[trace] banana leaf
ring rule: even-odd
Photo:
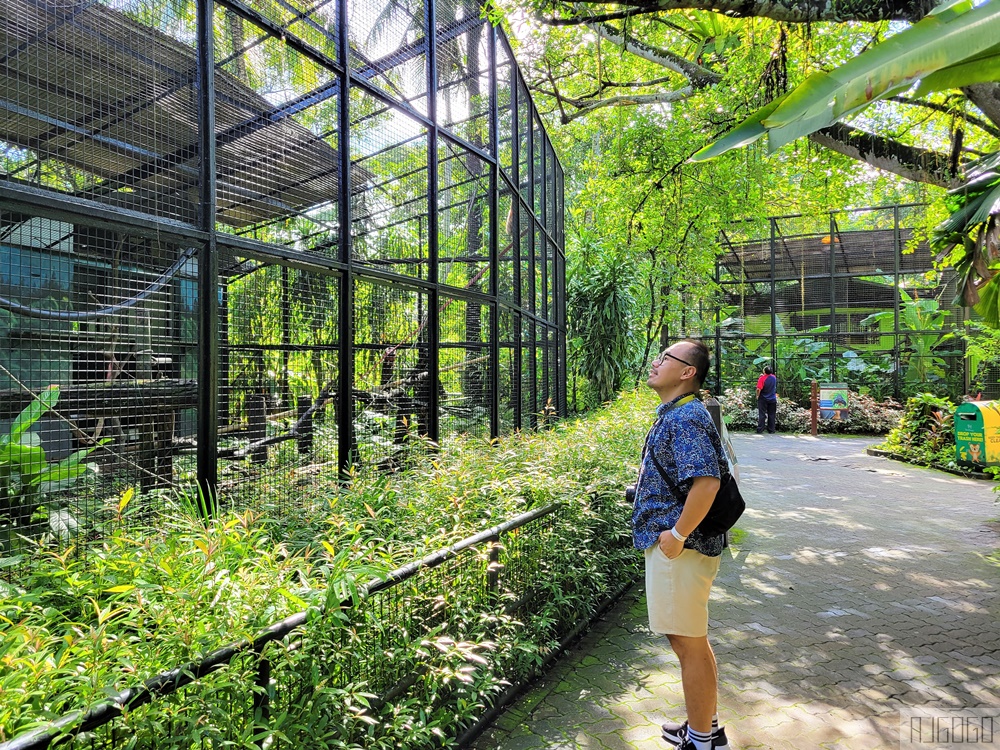
[[[706,161],[716,157],[727,151],[751,144],[767,133],[767,129],[761,125],[761,121],[777,108],[786,98],[787,93],[766,105],[734,129],[718,140],[695,153],[691,158],[692,162]]]
[[[914,93],[914,97],[919,97],[932,92],[959,88],[974,84],[992,82],[1000,80],[1000,46],[995,46],[982,54],[953,65],[940,69],[922,78],[918,87]]]
[[[54,387],[43,390],[20,414],[12,424],[8,435],[4,437],[3,442],[17,443],[25,432],[46,412],[59,400],[59,389]]]
[[[998,68],[993,80],[1000,79],[997,41],[1000,37],[1000,0],[990,0],[975,8],[968,2],[957,2],[938,9],[917,23],[828,73],[816,73],[783,97],[757,112],[724,137],[697,153],[693,160],[702,161],[752,142],[767,133],[771,152],[791,141],[828,126],[878,100],[910,88],[918,80],[929,81],[928,86],[959,87],[984,80],[984,70]]]
[[[762,125],[770,130],[779,128],[779,140],[786,142],[832,124],[846,114],[873,101],[909,87],[919,78],[977,56],[995,46],[1000,34],[1000,2],[991,2],[963,13],[947,12],[926,17],[916,24],[828,73],[815,74],[794,90],[772,114],[763,119]]]

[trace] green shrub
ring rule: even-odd
[[[415,468],[393,476],[362,474],[346,489],[331,472],[325,482],[301,484],[293,473],[271,489],[273,507],[263,506],[202,523],[178,504],[141,530],[136,523],[119,525],[84,554],[36,545],[25,576],[16,585],[0,584],[0,742],[67,711],[91,706],[113,693],[258,632],[261,627],[297,611],[313,612],[301,635],[267,646],[275,688],[271,720],[263,722],[245,709],[253,688],[253,659],[245,656],[175,695],[130,712],[114,729],[134,747],[254,746],[263,730],[310,748],[448,746],[508,681],[532,673],[570,628],[587,619],[606,598],[638,573],[638,558],[632,548],[622,487],[635,479],[639,450],[657,404],[651,393],[627,393],[611,407],[538,434],[518,433],[492,443],[472,437],[449,441],[437,455],[415,459]],[[439,594],[446,616],[394,654],[384,653],[373,634],[379,627],[403,630],[416,605],[396,615],[338,607],[359,583],[523,512],[556,501],[563,503],[552,528],[516,543],[544,545],[530,617],[508,603],[490,603],[478,582],[459,572]],[[383,705],[375,676],[390,662],[403,667],[414,683]],[[118,512],[127,516],[141,504],[123,497]],[[296,513],[276,511],[296,497]]]
[[[953,423],[955,404],[948,399],[929,393],[922,393],[907,400],[900,424],[888,434],[884,443],[877,447],[890,451],[916,463],[955,466],[955,443]]]
[[[868,395],[849,392],[850,409],[849,418],[845,420],[818,420],[818,431],[827,434],[848,434],[883,435],[898,425],[902,412],[902,407],[890,398],[880,402]],[[755,430],[757,425],[757,401],[754,389],[744,387],[728,388],[723,396],[718,399],[723,406],[728,428],[732,430]],[[799,406],[789,398],[779,398],[776,420],[778,432],[806,433],[811,430],[810,410]]]
[[[82,449],[59,461],[50,461],[39,437],[33,430],[37,421],[57,404],[60,390],[53,386],[42,391],[12,422],[6,434],[0,435],[0,559],[12,559],[22,552],[23,538],[43,536],[68,542],[79,527],[77,519],[60,500],[60,494],[72,489],[88,469],[85,460],[95,448]]]

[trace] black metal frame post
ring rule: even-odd
[[[436,444],[440,441],[439,395],[440,369],[439,350],[440,346],[439,241],[439,147],[439,138],[437,118],[437,79],[436,30],[437,22],[435,2],[426,2],[427,105],[430,124],[428,131],[428,277],[431,285],[428,291],[428,391],[427,395],[429,422],[427,432],[429,439]]]
[[[770,294],[771,330],[771,360],[776,373],[778,368],[777,355],[777,324],[775,280],[776,272],[776,248],[777,218],[770,218]]]
[[[219,313],[218,290],[219,268],[215,227],[216,183],[214,59],[214,0],[197,0],[197,69],[195,85],[198,94],[200,171],[199,226],[208,236],[201,244],[198,260],[199,319],[197,480],[201,512],[207,516],[215,515],[218,509],[218,389]]]
[[[520,97],[519,78],[512,66],[511,75],[511,170],[514,184],[511,199],[513,235],[511,252],[513,268],[513,303],[515,310],[511,312],[512,324],[511,334],[512,354],[514,362],[512,381],[512,401],[514,408],[513,422],[516,428],[522,428],[522,374],[523,360],[521,347],[522,331],[522,320],[519,310],[523,308],[521,277],[521,206],[520,185],[523,177],[520,172],[520,134],[519,127]]]
[[[720,304],[715,304],[715,348],[716,386],[716,395],[721,395],[724,391],[724,387],[722,371],[721,318]],[[721,265],[718,258],[715,259],[714,278],[717,289],[721,295]]]
[[[487,163],[490,170],[489,233],[490,282],[488,292],[492,299],[490,310],[489,376],[490,380],[490,438],[496,438],[501,432],[499,412],[500,349],[499,340],[500,333],[499,318],[500,309],[499,286],[499,201],[498,190],[500,178],[499,171],[499,125],[497,59],[496,53],[497,33],[492,24],[488,24],[488,54],[490,74],[490,90],[489,131],[494,159]]]
[[[338,425],[338,471],[342,480],[347,480],[357,459],[354,431],[354,318],[354,283],[351,229],[351,150],[350,127],[350,68],[347,14],[347,0],[337,0],[337,11],[340,22],[338,26],[338,57],[342,67],[339,107],[339,162],[340,180],[338,237],[340,245],[340,259],[345,269],[340,278],[338,321],[338,338],[339,378],[337,419]]]
[[[894,222],[893,285],[893,386],[894,398],[898,401],[901,397],[900,362],[900,347],[899,324],[901,294],[900,285],[901,239],[899,223],[899,205],[893,207]]]
[[[837,349],[836,343],[837,335],[836,304],[836,282],[837,276],[835,272],[836,264],[837,227],[835,213],[831,211],[829,219],[829,286],[830,318],[829,341],[830,373],[831,381],[837,382],[837,369],[836,365]]]

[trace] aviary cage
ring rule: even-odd
[[[80,534],[97,519],[114,516],[114,499],[127,488],[198,487],[210,505],[265,493],[291,503],[320,475],[343,474],[354,466],[396,469],[412,446],[462,433],[489,437],[565,414],[565,341],[562,171],[506,40],[472,0],[355,3],[293,0],[0,0],[0,435],[17,430],[17,416],[51,385],[59,386],[58,402],[26,431],[49,467],[81,450],[98,469],[67,495],[53,482],[44,501],[15,509],[20,483],[33,481],[27,463],[0,503],[4,550],[19,533]]]

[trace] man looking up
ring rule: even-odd
[[[709,368],[709,350],[699,341],[681,340],[664,350],[651,364],[647,384],[662,400],[643,451],[632,517],[634,547],[644,551],[646,595],[651,631],[666,635],[679,660],[687,721],[663,725],[663,738],[681,750],[729,750],[725,730],[717,724],[717,665],[707,634],[709,592],[719,568],[724,536],[704,536],[697,528],[711,506],[728,468],[722,443],[708,410],[696,397]]]

